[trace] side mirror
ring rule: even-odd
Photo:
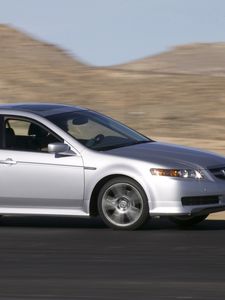
[[[66,154],[70,155],[70,153],[71,155],[70,148],[67,144],[61,143],[50,143],[52,144],[48,144],[48,151],[49,153],[62,154],[66,155]]]

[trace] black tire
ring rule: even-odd
[[[189,227],[197,224],[205,220],[208,216],[209,215],[201,215],[199,216],[172,216],[169,218],[171,222],[172,222],[181,227]]]
[[[114,229],[119,230],[134,230],[141,227],[149,218],[149,209],[147,196],[141,186],[135,181],[129,178],[121,176],[119,176],[108,181],[101,189],[98,196],[98,208],[99,214],[102,219],[106,225]]]

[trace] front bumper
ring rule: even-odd
[[[225,210],[225,181],[217,179],[215,180],[201,180],[175,179],[163,177],[157,177],[153,179],[151,190],[151,198],[149,202],[150,215],[154,216],[169,215],[204,215]],[[213,203],[211,204],[203,204],[199,203],[198,205],[183,205],[181,199],[185,197],[210,197],[214,196],[219,198],[218,204]]]
[[[215,213],[217,212],[224,211],[225,209],[225,205],[219,205],[221,206],[212,207],[202,208],[198,207],[200,208],[194,208],[192,211],[191,215],[197,216],[200,215],[207,215],[211,213]]]

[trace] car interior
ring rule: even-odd
[[[25,121],[14,122],[14,124],[8,120],[5,123],[5,148],[11,150],[26,151],[43,152],[47,152],[48,148],[48,144],[58,142],[62,142],[61,140],[45,128],[35,123]],[[26,123],[26,126],[23,125]]]

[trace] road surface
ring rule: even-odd
[[[210,300],[225,299],[225,221],[219,220],[207,220],[201,224],[191,229],[181,230],[166,220],[154,220],[148,223],[143,230],[131,232],[123,232],[110,230],[98,219],[42,217],[3,217],[0,229],[0,299],[8,300],[45,299],[50,300],[89,299],[96,300],[107,299],[111,300],[174,299],[199,299]]]

